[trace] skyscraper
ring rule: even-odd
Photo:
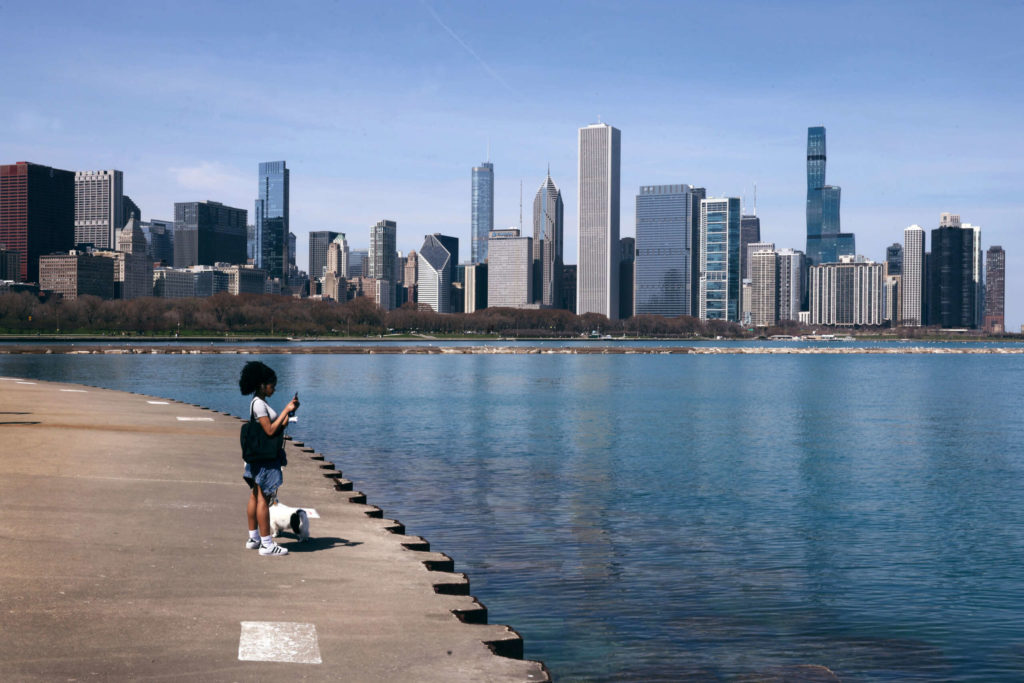
[[[179,268],[201,265],[213,265],[219,262],[234,264],[246,263],[246,210],[231,207],[212,201],[175,203],[174,242],[174,266]]]
[[[691,315],[691,281],[692,221],[694,198],[692,186],[684,184],[671,185],[642,186],[636,198],[636,252],[634,274],[634,310],[636,314],[654,314],[669,317]]]
[[[283,279],[287,277],[290,260],[289,249],[290,181],[286,161],[259,162],[259,196],[255,203],[256,244],[255,251],[258,267],[267,271],[268,278]]]
[[[700,280],[699,317],[703,320],[716,319],[738,322],[740,310],[739,236],[740,226],[740,198],[710,198],[701,200]]]
[[[781,249],[776,252],[777,268],[777,295],[776,300],[778,311],[777,317],[779,321],[792,320],[798,320],[801,307],[802,295],[806,278],[804,254],[798,250],[788,249]]]
[[[855,255],[855,242],[853,233],[840,233],[840,203],[841,189],[836,186],[826,185],[826,133],[824,127],[809,127],[808,132],[807,155],[807,200],[806,205],[807,249],[806,254],[812,265],[837,262],[840,255]]]
[[[330,244],[338,237],[339,233],[331,231],[311,231],[309,234],[309,277],[314,280],[323,276],[327,263],[327,255]],[[344,275],[344,273],[335,273],[338,275]]]
[[[620,130],[606,124],[600,123],[579,129],[578,143],[579,173],[578,203],[579,211],[577,289],[577,314],[597,313],[616,320],[619,313],[619,232],[620,210]]]
[[[533,205],[533,256],[534,266],[537,272],[533,290],[534,299],[546,308],[557,308],[560,304],[560,290],[563,261],[563,238],[564,228],[563,219],[564,207],[560,190],[551,178],[550,171],[536,193]]]
[[[778,319],[778,305],[777,301],[778,287],[778,267],[776,254],[773,250],[764,248],[753,251],[750,258],[752,295],[751,310],[751,322],[754,327],[769,327],[775,325]]]
[[[39,257],[45,254],[70,250],[74,245],[75,223],[75,173],[27,162],[0,166],[0,248],[17,253],[19,263],[17,281],[39,282]]]
[[[842,255],[839,262],[810,267],[810,323],[814,325],[820,324],[845,326],[864,325],[878,326],[884,321],[884,265],[859,257]]]
[[[971,328],[977,326],[978,286],[976,281],[981,279],[975,272],[978,260],[975,256],[976,239],[974,226],[962,226],[958,215],[943,213],[940,220],[940,227],[931,231],[931,251],[928,263],[927,276],[928,323],[946,328]]]
[[[886,248],[886,260],[888,275],[902,275],[903,255],[903,246],[897,242]]]
[[[141,222],[140,227],[147,241],[147,255],[151,261],[160,262],[169,266],[174,263],[173,221],[158,219],[152,219],[147,222]]]
[[[755,215],[742,215],[740,223],[740,252],[742,261],[741,269],[743,279],[751,279],[751,271],[748,259],[749,255],[747,245],[761,241],[760,232],[760,219]]]
[[[905,229],[901,281],[902,292],[901,313],[896,323],[907,326],[920,326],[924,324],[925,258],[925,231],[918,225],[911,225]]]
[[[991,246],[986,253],[986,262],[984,320],[984,329],[991,333],[1000,333],[1005,332],[1005,320],[1004,316],[1005,302],[1005,252],[1001,246]]]
[[[494,208],[493,204],[494,184],[493,164],[489,160],[472,169],[471,224],[471,257],[472,263],[483,263],[487,257],[487,245],[490,231],[494,229]]]
[[[488,307],[506,307],[521,308],[529,306],[534,300],[532,289],[532,237],[522,237],[518,228],[491,231],[488,248],[488,291],[487,295]]]
[[[418,271],[416,283],[418,305],[438,313],[451,313],[450,300],[450,290],[452,266],[451,255],[436,235],[427,235],[418,255]]]
[[[117,170],[75,172],[75,244],[90,244],[99,249],[114,249],[116,245],[116,234],[124,225],[128,217],[124,215],[123,188],[123,173]]]

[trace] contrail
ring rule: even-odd
[[[426,0],[420,0],[422,4],[441,27],[472,56],[486,71],[491,76],[500,83],[507,89],[514,94],[519,94],[491,68],[481,57],[446,24],[442,20]]]

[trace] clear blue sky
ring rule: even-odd
[[[1018,2],[961,3],[943,2],[536,2],[490,3],[437,0],[382,2],[0,2],[0,162],[26,160],[69,169],[118,168],[125,173],[125,188],[148,218],[173,218],[173,202],[213,199],[253,211],[258,161],[286,159],[291,170],[291,228],[299,237],[299,265],[305,267],[307,232],[328,229],[346,232],[353,249],[367,246],[369,226],[383,217],[397,220],[399,250],[418,249],[426,233],[454,234],[469,252],[470,168],[490,154],[496,170],[495,226],[518,225],[520,179],[526,220],[548,164],[565,200],[567,263],[576,260],[576,129],[601,119],[622,130],[622,236],[634,234],[634,197],[640,184],[691,183],[720,196],[743,196],[751,209],[755,182],[764,239],[803,250],[806,127],[825,124],[828,132],[828,182],[842,187],[842,228],[855,233],[859,252],[877,261],[910,223],[933,229],[944,210],[982,227],[984,248],[998,243],[1007,250],[1007,326],[1024,324],[1023,227],[1024,220],[1024,43],[1024,5]]]

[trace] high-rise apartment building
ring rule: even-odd
[[[18,162],[10,165],[0,165],[0,248],[17,253],[19,264],[17,277],[10,278],[24,282],[39,282],[39,259],[41,255],[70,250],[74,245],[75,217],[75,173],[27,162]]]
[[[451,313],[450,299],[452,262],[450,253],[436,235],[427,235],[418,255],[418,273],[416,282],[418,306],[439,313]]]
[[[840,203],[841,191],[839,187],[826,184],[826,134],[825,127],[808,127],[807,160],[807,200],[806,205],[807,249],[806,254],[812,265],[837,262],[840,255],[853,255],[855,251],[855,242],[853,233],[840,233]]]
[[[739,242],[740,198],[709,198],[701,200],[699,317],[703,320],[717,319],[738,322],[740,311],[740,263]]]
[[[904,230],[904,242],[901,281],[902,294],[901,301],[901,314],[897,323],[906,326],[920,326],[925,324],[924,299],[925,287],[925,233],[922,227],[918,225],[911,225]]]
[[[940,219],[940,227],[931,231],[931,250],[928,262],[927,279],[928,324],[949,328],[973,328],[977,323],[978,292],[980,276],[976,272],[978,261],[975,253],[978,243],[974,226],[962,226],[958,215],[943,213]]]
[[[579,174],[578,201],[578,229],[577,314],[597,313],[616,320],[619,312],[619,281],[620,173],[620,130],[606,124],[600,123],[579,129],[578,142]]]
[[[339,233],[332,231],[311,231],[309,234],[309,241],[308,245],[309,253],[309,277],[314,280],[323,276],[327,263],[327,254],[330,244],[338,237]]]
[[[883,320],[893,326],[897,326],[902,309],[902,296],[901,275],[886,275],[884,285]]]
[[[247,211],[212,201],[175,203],[174,236],[174,266],[180,268],[201,265],[213,265],[220,262],[235,264],[245,263],[246,258],[245,251]]]
[[[499,307],[523,308],[533,304],[532,256],[533,252],[532,237],[522,237],[518,228],[491,231],[488,247],[488,306],[492,308]]]
[[[117,170],[101,170],[75,172],[75,245],[90,244],[99,249],[115,249],[117,232],[123,227],[128,217],[124,214],[123,181],[123,173]]]
[[[471,225],[471,259],[473,263],[483,263],[487,258],[487,246],[490,232],[494,229],[494,172],[492,163],[488,161],[472,168]]]
[[[839,262],[810,267],[810,325],[858,326],[863,325],[878,326],[883,324],[885,266],[860,257],[842,255]]]
[[[793,320],[799,320],[802,298],[806,280],[805,260],[804,255],[801,251],[786,248],[776,251],[777,271],[777,292],[776,299],[778,311],[777,317],[779,321]]]
[[[740,226],[740,252],[742,261],[741,269],[743,279],[751,279],[751,272],[748,258],[752,252],[748,252],[748,245],[761,242],[760,229],[760,218],[755,215],[741,215]]]
[[[535,278],[533,289],[534,297],[541,306],[547,308],[557,308],[560,304],[560,290],[563,259],[564,207],[560,190],[551,178],[550,171],[536,193],[533,205],[533,255]]]
[[[986,268],[984,298],[984,329],[990,333],[1005,333],[1005,252],[1001,246],[992,246],[986,252]]]
[[[364,267],[364,276],[378,281],[377,302],[380,308],[384,310],[392,310],[395,306],[395,272],[397,261],[397,225],[395,221],[387,220],[381,220],[370,228],[370,241],[367,261]]]
[[[752,261],[753,252],[764,250],[775,251],[775,244],[771,242],[756,241],[745,244],[741,244],[741,256],[743,263],[749,265]],[[752,279],[752,272],[744,267],[743,274],[743,279]]]
[[[636,198],[636,252],[634,268],[634,310],[636,314],[654,314],[669,317],[692,315],[691,305],[692,227],[695,197],[692,186],[684,184],[670,185],[642,186]]]
[[[778,306],[777,302],[778,286],[778,265],[775,251],[770,249],[759,249],[752,252],[750,257],[751,277],[751,322],[754,327],[767,327],[774,326],[778,320]]]
[[[255,202],[255,216],[256,236],[255,253],[257,266],[267,272],[269,278],[284,280],[287,276],[291,258],[289,253],[290,217],[290,172],[284,160],[272,162],[260,162],[258,168],[258,197]]]

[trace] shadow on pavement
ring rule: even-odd
[[[311,537],[306,542],[298,542],[288,543],[285,547],[292,553],[312,552],[316,551],[329,549],[338,546],[351,547],[362,545],[362,543],[350,541],[346,539],[334,537],[321,537],[315,538]],[[282,534],[279,538],[284,538],[295,539],[296,537],[291,534]]]

